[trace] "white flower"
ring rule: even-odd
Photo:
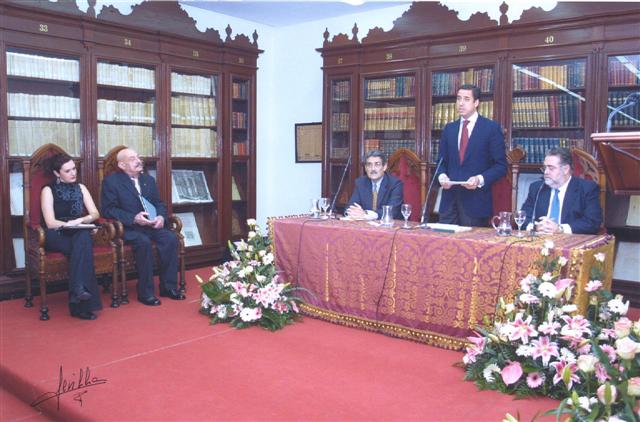
[[[256,276],[256,281],[260,283],[264,282],[265,280],[266,282],[266,276],[258,274]]]
[[[549,272],[545,272],[541,277],[542,280],[546,282],[551,281],[553,279],[553,275]]]
[[[561,309],[563,313],[571,313],[576,311],[577,310],[577,306],[573,304],[568,304],[570,305],[563,305]]]
[[[248,245],[247,244],[244,240],[243,238],[242,240],[235,242],[234,243],[238,251],[243,251],[247,250]]]
[[[250,265],[249,265],[244,268],[245,274],[248,274],[253,272],[253,267]]]
[[[622,315],[626,315],[629,307],[629,301],[623,303],[621,295],[616,295],[616,297],[608,302],[607,305],[610,311],[617,314]]]
[[[217,312],[217,317],[220,319],[225,319],[227,316],[227,310],[226,306],[219,306]]]
[[[247,219],[247,224],[249,227],[253,227],[257,225],[257,221],[254,219]]]
[[[516,354],[519,356],[528,357],[532,355],[533,346],[529,345],[520,345],[516,351]]]
[[[547,248],[542,248],[541,251],[541,255],[544,256],[549,256],[549,249]]]
[[[589,354],[585,354],[579,356],[577,360],[577,365],[580,370],[585,373],[591,373],[595,371],[595,364],[600,361],[596,356]]]
[[[594,255],[595,260],[602,263],[603,262],[605,261],[605,254],[603,253],[598,253]]]
[[[264,250],[260,250],[258,253],[259,257],[263,257],[266,253],[266,251]]]
[[[208,308],[213,305],[213,303],[211,299],[203,292],[202,294],[201,303],[201,308]]]
[[[568,260],[568,259],[562,256],[558,258],[558,264],[561,266],[565,266],[567,264]]]
[[[230,296],[230,301],[235,304],[240,305],[242,302],[241,296],[236,293],[232,293]]]
[[[541,295],[548,298],[553,298],[557,295],[557,290],[554,284],[546,281],[539,285],[538,289]]]
[[[490,383],[496,382],[495,381],[495,379],[493,375],[494,373],[498,373],[500,372],[500,368],[495,364],[489,364],[483,371],[483,375],[486,381]]]
[[[266,254],[262,259],[264,265],[268,265],[272,263],[274,259],[274,257],[272,253],[270,252]]]
[[[545,240],[543,247],[549,249],[553,249],[555,246],[553,241],[551,240]]]
[[[505,313],[508,314],[513,313],[515,309],[515,305],[513,303],[509,303],[505,305]]]
[[[261,318],[262,314],[261,309],[259,308],[247,308],[249,307],[242,309],[240,313],[240,318],[245,322],[250,322],[255,321]]]
[[[568,349],[563,347],[560,351],[560,357],[561,361],[562,359],[566,361],[568,363],[576,363],[576,358],[573,352],[572,352]]]
[[[254,231],[249,231],[247,235],[248,239],[251,239],[255,237],[256,236],[256,232]]]

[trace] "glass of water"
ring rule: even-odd
[[[526,219],[526,212],[523,210],[518,210],[514,215],[514,220],[518,228],[518,232],[516,236],[520,238],[524,237],[524,235],[521,229],[521,227],[524,223]]]
[[[411,228],[408,224],[408,219],[410,216],[412,211],[412,207],[411,204],[405,203],[401,205],[401,212],[403,216],[404,220],[404,224],[403,228]]]

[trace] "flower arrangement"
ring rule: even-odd
[[[604,253],[596,254],[589,281],[585,287],[589,295],[587,316],[577,314],[577,307],[570,302],[576,285],[574,280],[561,277],[567,261],[563,256],[552,258],[553,242],[547,241],[542,249],[539,274],[530,274],[520,281],[520,287],[513,303],[506,303],[500,298],[494,323],[476,328],[480,336],[469,337],[470,343],[463,358],[466,369],[465,379],[474,381],[480,389],[490,389],[520,396],[542,395],[561,400],[559,407],[547,414],[567,415],[574,421],[639,421],[638,398],[640,391],[640,321],[633,322],[626,317],[629,303],[602,288]]]
[[[254,219],[248,219],[247,224],[249,229],[247,241],[229,242],[229,249],[233,259],[213,268],[213,274],[207,282],[196,276],[201,285],[202,292],[201,313],[210,316],[212,324],[226,322],[237,328],[243,328],[258,325],[273,332],[292,322],[300,314],[297,304],[301,300],[291,294],[295,289],[290,287],[288,283],[281,283],[274,264],[274,257],[269,240],[263,236]]]

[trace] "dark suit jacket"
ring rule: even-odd
[[[569,182],[562,205],[561,223],[570,225],[573,233],[586,234],[596,234],[602,222],[602,212],[599,200],[599,186],[592,181],[573,176]],[[547,215],[551,193],[551,188],[546,185],[542,186],[543,180],[534,182],[530,186],[528,196],[522,207],[528,217],[525,226],[534,219]],[[536,204],[536,194],[539,198]],[[535,215],[533,208],[535,203]]]
[[[382,205],[393,205],[392,215],[394,219],[401,219],[401,206],[403,202],[403,182],[395,177],[385,173],[379,187],[377,199],[377,207],[376,211],[380,219],[382,217]],[[357,202],[364,210],[372,210],[372,182],[366,175],[357,178],[355,184],[355,188],[347,206],[347,208]],[[419,212],[419,210],[415,210],[412,212]]]
[[[493,215],[492,202],[492,184],[506,175],[507,167],[504,138],[499,124],[479,115],[472,132],[465,153],[465,158],[462,165],[460,164],[458,144],[458,134],[460,126],[460,119],[446,125],[443,130],[440,142],[440,154],[443,161],[439,173],[444,173],[453,181],[466,181],[470,176],[482,175],[484,179],[484,187],[473,190],[469,190],[461,186],[454,186],[448,190],[443,190],[440,207],[440,213],[448,209],[452,204],[455,190],[459,191],[462,196],[462,201],[465,212],[471,217],[476,218],[488,217]]]
[[[134,216],[144,210],[134,183],[128,175],[119,171],[106,177],[102,182],[101,203],[102,215],[107,218],[111,218],[119,220],[125,227],[125,239],[127,230],[135,230],[142,229],[141,226],[134,224]],[[154,178],[146,174],[140,174],[139,181],[142,195],[156,207],[157,214],[163,216],[167,221],[167,207],[160,198],[158,189]]]

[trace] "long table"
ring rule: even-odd
[[[527,239],[497,237],[493,229],[476,228],[465,233],[445,233],[419,229],[407,230],[399,228],[402,223],[397,221],[392,229],[376,226],[369,223],[339,220],[314,220],[307,217],[269,218],[269,228],[275,251],[276,265],[284,279],[301,289],[299,293],[305,300],[303,310],[306,314],[340,324],[368,329],[449,349],[462,349],[466,344],[466,338],[485,317],[493,317],[499,297],[512,298],[522,278],[535,268],[545,240],[550,239],[556,244],[552,253],[568,258],[567,276],[577,281],[575,301],[581,311],[586,309],[588,296],[584,290],[595,253],[606,253],[605,268],[608,278],[604,280],[605,288],[610,288],[612,271],[614,238],[608,235],[557,235]]]

